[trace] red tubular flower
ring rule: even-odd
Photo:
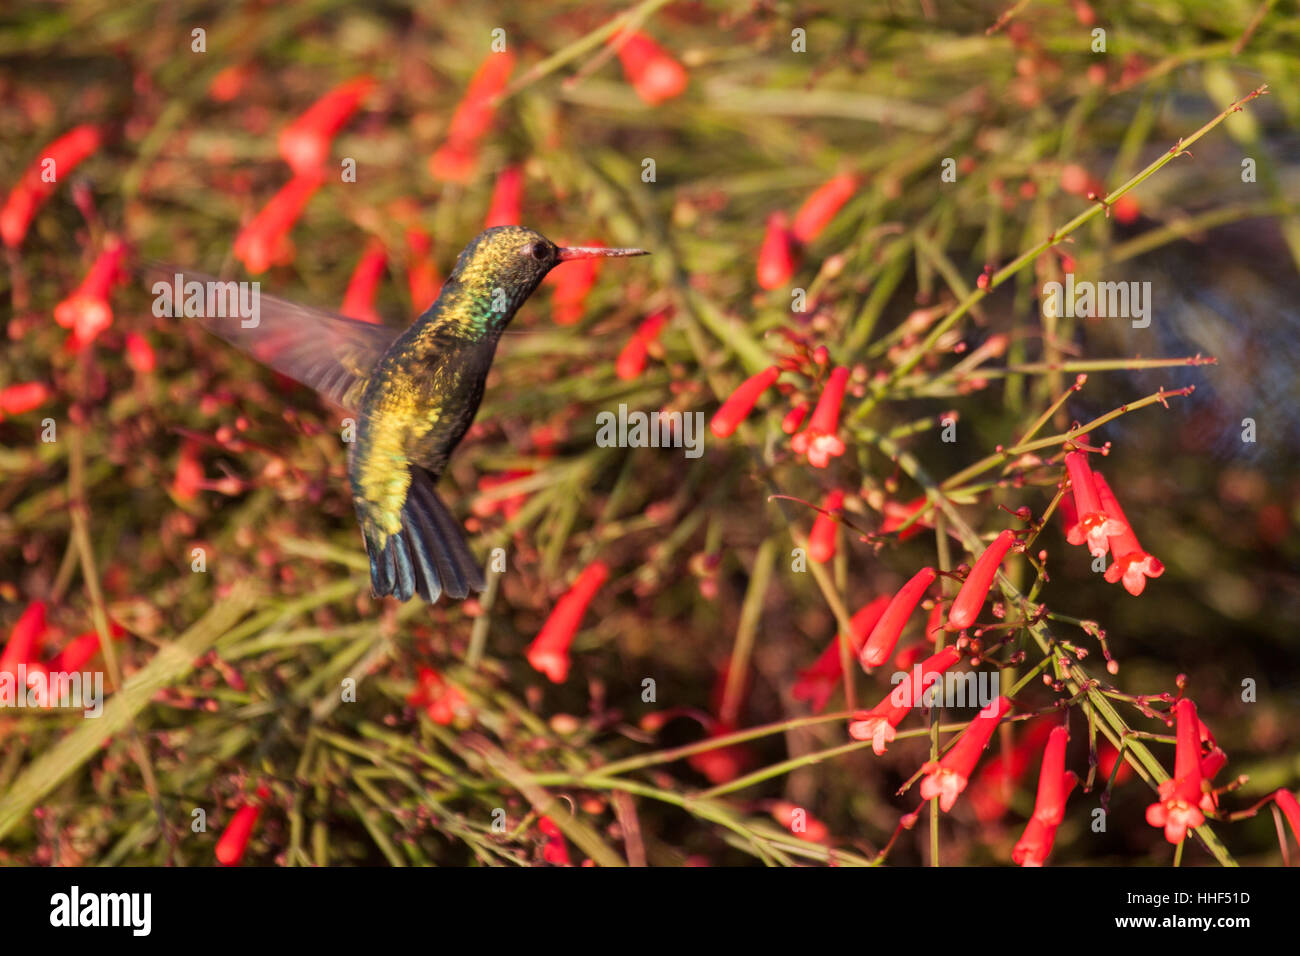
[[[1150,825],[1163,828],[1168,842],[1178,844],[1185,838],[1187,830],[1201,825],[1205,819],[1200,806],[1203,796],[1199,728],[1199,723],[1194,702],[1184,698],[1175,705],[1176,723],[1176,749],[1174,777],[1159,784],[1159,801],[1148,806],[1145,817]]]
[[[340,311],[346,316],[375,324],[382,324],[382,319],[374,308],[375,295],[386,265],[386,252],[382,243],[376,239],[371,239],[364,250],[350,279]]]
[[[813,843],[825,843],[829,841],[830,833],[827,826],[804,809],[786,801],[777,801],[772,804],[771,813],[774,820],[798,838]]]
[[[752,376],[740,385],[726,400],[711,419],[710,429],[717,438],[725,438],[731,435],[754,407],[762,393],[774,384],[781,373],[781,367],[774,365]]]
[[[523,169],[517,165],[512,165],[501,171],[496,180],[483,229],[506,225],[519,225],[522,217],[523,185]]]
[[[71,639],[50,662],[49,667],[52,672],[72,672],[80,670],[86,663],[92,659],[100,647],[100,640],[97,631],[89,631]],[[119,641],[127,632],[115,622],[110,622],[110,637]]]
[[[1089,466],[1086,453],[1077,451],[1066,454],[1066,464],[1070,479],[1077,518],[1072,530],[1067,532],[1067,540],[1074,545],[1086,544],[1094,557],[1105,555],[1108,549],[1108,538],[1122,534],[1127,529],[1124,523],[1106,514],[1102,507],[1093,472]]]
[[[569,854],[567,844],[559,827],[548,816],[543,816],[538,819],[538,827],[544,837],[543,852],[544,861],[553,865],[562,866],[572,866]]]
[[[1057,829],[1063,819],[1067,799],[1077,783],[1077,775],[1064,770],[1065,755],[1068,738],[1068,728],[1060,724],[1052,730],[1045,749],[1041,766],[1034,812],[1021,838],[1013,849],[1012,858],[1016,864],[1027,867],[1042,867],[1051,851]]]
[[[1110,584],[1122,580],[1124,588],[1132,595],[1137,596],[1143,592],[1147,578],[1160,577],[1164,572],[1164,566],[1160,561],[1142,549],[1134,532],[1105,478],[1100,472],[1094,472],[1093,476],[1102,508],[1109,517],[1123,526],[1122,533],[1110,536],[1108,540],[1110,552],[1114,559],[1105,572],[1105,578]]]
[[[648,35],[639,31],[625,32],[614,34],[608,43],[615,46],[626,77],[639,97],[648,105],[656,106],[681,94],[688,84],[688,77],[685,69]]]
[[[874,753],[878,755],[885,753],[887,744],[895,739],[897,726],[914,708],[919,700],[923,702],[925,693],[941,674],[960,660],[962,654],[954,647],[949,647],[933,655],[914,667],[888,695],[870,710],[855,713],[848,727],[850,736],[858,740],[871,740]]]
[[[801,402],[791,408],[782,421],[781,428],[786,435],[792,435],[798,431],[812,406],[810,402]]]
[[[796,260],[792,234],[789,229],[787,216],[781,212],[777,212],[768,217],[765,235],[757,261],[757,279],[761,289],[772,290],[784,286],[794,274],[796,267]]]
[[[73,330],[69,343],[75,351],[91,343],[113,320],[108,298],[112,285],[123,277],[121,263],[126,251],[125,245],[115,236],[110,236],[80,286],[54,308],[54,318],[58,325]]]
[[[950,609],[947,626],[949,630],[960,630],[968,627],[974,622],[987,596],[1001,562],[1016,540],[1014,532],[1008,529],[1001,532],[993,543],[989,545],[976,561]]]
[[[431,720],[443,726],[452,724],[458,716],[466,712],[468,707],[468,702],[464,694],[456,687],[448,683],[442,675],[433,668],[421,667],[417,675],[417,686],[407,699],[407,703],[413,706],[424,708]]]
[[[595,561],[583,570],[571,588],[559,599],[539,634],[529,647],[526,655],[530,665],[556,683],[566,680],[570,666],[569,649],[589,604],[609,576],[608,568],[602,561]]]
[[[637,378],[644,370],[650,347],[656,342],[663,328],[672,314],[671,308],[661,308],[643,320],[616,360],[615,367],[617,377],[622,380],[631,380]]]
[[[253,275],[260,274],[272,266],[291,263],[294,255],[293,245],[287,236],[302,213],[307,203],[323,181],[318,174],[298,174],[279,190],[255,217],[241,229],[234,242],[234,254]]]
[[[511,50],[489,54],[474,75],[464,96],[456,109],[449,126],[447,140],[430,159],[429,168],[431,175],[438,180],[464,183],[469,180],[475,170],[480,142],[491,128],[496,110],[493,101],[504,89],[514,68],[515,58]]]
[[[1273,795],[1274,801],[1285,816],[1296,839],[1300,842],[1300,803],[1291,791],[1284,789],[1279,789]]]
[[[848,368],[836,367],[831,373],[806,428],[791,438],[791,447],[798,454],[805,454],[810,464],[818,468],[828,467],[830,458],[841,456],[845,450],[845,446],[837,434],[842,403],[850,372]]]
[[[900,528],[915,514],[924,510],[928,499],[924,495],[905,504],[889,501],[885,503],[883,510],[884,519],[878,533],[884,534],[892,532]],[[899,542],[904,541],[933,526],[933,519],[927,516],[922,516],[899,532]]]
[[[127,333],[125,340],[126,358],[129,365],[137,374],[147,374],[153,372],[156,367],[156,357],[153,347],[145,336],[135,331]]]
[[[9,639],[0,653],[0,672],[14,673],[19,665],[35,662],[39,642],[46,631],[46,604],[42,601],[34,601],[29,603],[10,633]]]
[[[834,516],[819,512],[809,536],[808,556],[813,562],[824,563],[832,559],[835,553],[838,528],[838,522]],[[844,496],[843,490],[835,489],[828,494],[823,503],[824,511],[833,513],[842,507]]]
[[[199,444],[191,439],[182,445],[176,473],[172,486],[172,493],[180,501],[193,500],[201,489],[203,482],[203,469],[199,456]]]
[[[841,636],[837,635],[829,644],[812,666],[800,672],[792,689],[792,696],[797,700],[808,700],[813,712],[821,712],[843,676],[842,659],[840,653]],[[883,595],[867,604],[854,614],[850,620],[849,640],[852,653],[856,657],[865,641],[891,600]]]
[[[238,808],[217,843],[215,853],[217,861],[224,866],[235,866],[241,861],[254,828],[262,810],[260,802],[248,802]]]
[[[1134,770],[1127,760],[1121,762],[1118,771],[1114,769],[1120,757],[1120,751],[1106,739],[1098,739],[1098,768],[1103,779],[1109,780],[1113,771],[1115,774],[1114,785],[1119,786],[1133,777]]]
[[[329,156],[331,142],[374,86],[376,81],[367,76],[361,76],[339,85],[319,99],[281,131],[278,142],[279,153],[297,174],[318,173]]]
[[[808,197],[795,215],[791,231],[794,238],[800,242],[806,243],[814,239],[821,233],[847,201],[851,198],[857,187],[857,178],[849,174],[842,174],[834,177],[822,185]]]
[[[1062,495],[1058,503],[1058,511],[1062,519],[1062,523],[1069,541],[1073,544],[1078,536],[1076,529],[1078,523],[1078,514],[1074,502],[1073,495],[1068,493]]]
[[[419,313],[424,312],[437,298],[441,290],[442,281],[438,273],[432,257],[432,241],[428,234],[418,227],[412,226],[405,231],[405,239],[408,256],[408,287],[414,308]]]
[[[920,570],[895,594],[886,610],[873,629],[862,650],[859,659],[863,668],[873,668],[881,665],[890,657],[905,625],[927,589],[937,576],[935,568],[925,567]]]
[[[11,384],[0,390],[0,421],[6,416],[23,414],[38,408],[50,399],[52,394],[47,385],[37,382]]]
[[[101,143],[101,135],[96,127],[82,124],[47,145],[39,154],[10,193],[4,206],[0,211],[0,238],[8,248],[16,248],[21,244],[38,209],[53,193],[57,187],[77,165],[96,151]]]
[[[966,786],[978,760],[1000,721],[1010,708],[1010,700],[1000,696],[993,704],[980,711],[958,740],[939,761],[929,761],[922,767],[927,776],[921,781],[920,791],[922,798],[927,800],[938,797],[941,810],[947,813]]]
[[[995,822],[1005,814],[1012,791],[1028,770],[1034,758],[1042,752],[1052,729],[1051,722],[1045,719],[1032,720],[1006,758],[1000,753],[994,753],[983,765],[966,792],[967,800],[977,819],[983,824]]]

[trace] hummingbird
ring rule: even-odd
[[[357,415],[356,438],[349,451],[348,472],[353,503],[368,556],[372,593],[405,601],[415,595],[432,604],[444,593],[458,600],[485,587],[483,573],[457,523],[434,488],[452,453],[476,417],[499,338],[523,303],[553,268],[573,260],[646,255],[645,249],[558,246],[539,233],[521,226],[500,226],[484,230],[462,250],[436,301],[403,332],[259,294],[259,318],[251,328],[242,317],[197,316],[207,328],[272,368],[316,390],[333,403]]]

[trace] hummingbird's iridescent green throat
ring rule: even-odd
[[[458,599],[485,587],[482,570],[469,549],[461,529],[433,488],[478,410],[498,340],[515,313],[553,267],[574,259],[646,255],[641,249],[561,248],[535,231],[517,226],[500,226],[482,232],[464,248],[436,301],[404,332],[297,305],[265,295],[260,296],[260,320],[255,328],[245,328],[239,319],[204,317],[203,324],[271,367],[303,383],[357,415],[356,439],[349,453],[349,476],[354,504],[369,558],[373,594],[408,600],[414,593],[431,603],[444,593]]]

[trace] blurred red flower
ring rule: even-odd
[[[772,290],[784,286],[794,274],[796,267],[796,256],[792,233],[789,229],[787,215],[782,212],[775,212],[769,216],[763,241],[758,256],[756,271],[758,284],[765,290]]]
[[[386,251],[382,241],[372,238],[368,242],[351,275],[340,310],[343,315],[375,324],[382,324],[382,319],[374,307],[376,293],[386,265]]]
[[[594,561],[582,571],[573,585],[557,602],[539,634],[529,647],[526,655],[530,665],[557,684],[566,680],[570,667],[569,649],[590,603],[609,576],[609,569],[602,561]]]
[[[608,42],[615,46],[626,77],[638,96],[648,105],[656,106],[683,93],[689,83],[686,69],[648,35],[639,31],[624,31],[613,36]]]
[[[360,76],[338,86],[323,96],[281,131],[278,141],[278,151],[296,174],[319,174],[328,158],[331,142],[376,84],[370,76]]]
[[[806,243],[816,238],[821,233],[847,201],[851,198],[857,187],[857,178],[849,174],[841,174],[830,179],[810,195],[797,212],[790,231],[795,240]]]
[[[240,230],[234,242],[234,254],[253,275],[260,274],[272,266],[288,264],[294,259],[294,249],[288,235],[310,199],[323,182],[319,174],[298,174],[279,190],[255,217]]]
[[[52,396],[52,392],[45,384],[37,382],[14,383],[0,390],[0,422],[5,416],[18,415],[34,410],[47,402]]]
[[[476,167],[480,142],[491,128],[496,112],[494,100],[504,89],[514,68],[515,60],[513,52],[508,50],[489,54],[474,75],[450,122],[446,141],[430,158],[429,169],[433,179],[463,183],[470,179]]]
[[[806,428],[793,436],[791,440],[791,448],[798,454],[806,455],[810,465],[819,468],[827,467],[831,458],[843,455],[846,447],[837,434],[842,403],[850,372],[848,368],[838,366],[831,373]]]
[[[124,277],[121,263],[127,249],[119,238],[110,235],[81,284],[70,295],[55,306],[54,317],[57,324],[72,331],[68,346],[75,351],[88,345],[112,323],[112,312],[107,298],[112,286]]]
[[[672,313],[672,308],[666,307],[656,311],[641,322],[637,329],[622,349],[615,363],[616,376],[621,380],[632,380],[638,377],[644,370],[650,348],[657,340],[659,335]]]
[[[97,151],[101,144],[101,133],[94,125],[80,125],[44,147],[10,193],[4,206],[0,211],[0,238],[7,247],[15,248],[21,244],[38,209],[53,193],[59,183],[82,161]]]
[[[832,514],[818,513],[809,536],[808,547],[808,558],[818,563],[825,563],[834,557],[838,532],[838,521],[834,515],[843,505],[844,493],[841,489],[833,489],[823,501],[823,510]]]
[[[513,165],[505,168],[497,176],[484,225],[484,229],[505,225],[520,225],[522,214],[523,189],[524,183],[522,166]]]
[[[710,427],[713,434],[720,439],[730,436],[753,408],[761,394],[774,384],[781,373],[780,367],[774,365],[752,376],[736,388],[712,417]]]

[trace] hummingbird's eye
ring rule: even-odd
[[[537,242],[530,245],[527,252],[533,258],[538,261],[545,261],[549,255],[549,250],[545,243]]]

